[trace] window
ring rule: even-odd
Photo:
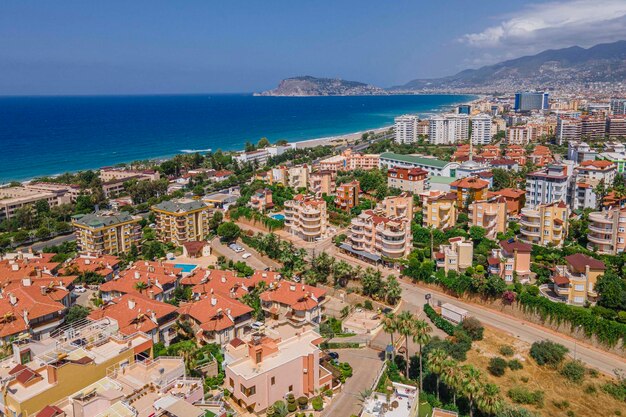
[[[275,385],[275,378],[273,375],[271,378],[271,385]]]
[[[582,304],[584,302],[584,298],[582,297],[574,297],[574,302],[580,304]]]
[[[249,388],[247,388],[242,384],[241,383],[240,388],[241,392],[247,397],[249,397],[255,394],[256,392],[256,386],[253,386]]]
[[[580,284],[576,284],[575,286],[575,290],[578,291],[584,291],[585,287],[584,285]]]
[[[509,271],[513,269],[513,265],[511,264],[506,264],[505,267],[505,269]]]
[[[288,392],[293,392],[293,385],[290,385],[288,388]]]
[[[513,276],[508,274],[506,275],[505,276],[505,281],[510,282],[513,280]]]
[[[234,388],[234,380],[231,378],[229,378],[229,384],[231,388]]]

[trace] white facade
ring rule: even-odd
[[[529,134],[528,130],[526,126],[513,126],[508,128],[507,127],[506,136],[506,140],[507,144],[514,144],[524,146],[529,143]]]
[[[484,114],[480,114],[473,117],[472,120],[472,127],[471,140],[474,145],[485,145],[490,143],[493,135],[492,132],[492,118],[488,115]]]
[[[429,142],[435,144],[452,144],[467,140],[469,135],[469,117],[464,114],[445,114],[431,117],[429,120]]]
[[[418,124],[419,120],[417,116],[413,115],[403,115],[395,118],[395,141],[400,144],[414,143],[417,142],[418,136]]]
[[[551,165],[544,169],[528,174],[526,178],[526,208],[534,208],[542,204],[549,204],[559,202],[567,203],[568,199],[569,188],[572,177],[572,164],[566,164],[562,165]]]

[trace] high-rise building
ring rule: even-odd
[[[526,177],[526,207],[533,208],[542,204],[548,204],[556,202],[567,202],[568,192],[572,173],[568,165],[559,165],[553,164],[543,169],[530,173]]]
[[[141,230],[140,223],[141,217],[122,212],[98,211],[98,212],[82,215],[75,216],[72,220],[78,247],[81,252],[87,252],[101,254],[120,254],[129,251],[134,244],[138,249],[141,242]]]
[[[429,120],[429,142],[433,144],[451,144],[467,140],[469,135],[469,117],[464,114],[445,114],[431,117]]]
[[[612,98],[610,104],[610,108],[611,114],[616,115],[626,115],[626,98]]]
[[[626,117],[622,116],[611,116],[607,118],[607,135],[610,137],[626,137]]]
[[[156,217],[156,226],[157,238],[163,242],[170,242],[181,247],[184,242],[204,240],[209,232],[209,208],[203,201],[188,199],[180,199],[174,200],[166,201],[151,207]]]
[[[400,144],[404,144],[413,143],[417,142],[418,137],[417,128],[419,120],[417,116],[413,115],[403,115],[395,118],[395,141]]]
[[[467,104],[462,104],[457,107],[457,113],[459,114],[463,114],[470,115],[471,113],[471,105]]]
[[[534,110],[547,110],[549,107],[549,94],[546,92],[537,92],[529,91],[527,92],[519,92],[515,94],[515,99],[514,110],[517,112],[522,112]]]
[[[556,135],[557,144],[562,145],[570,141],[579,141],[581,137],[582,133],[582,124],[580,118],[564,117],[559,117],[557,122]]]
[[[604,138],[606,134],[606,126],[607,124],[605,116],[581,116],[581,137],[585,139],[590,139],[595,140]]]
[[[471,140],[473,144],[478,145],[485,145],[490,143],[493,135],[492,132],[492,119],[490,115],[484,114],[479,114],[479,115],[472,117],[472,127]]]

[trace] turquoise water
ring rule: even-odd
[[[193,264],[175,264],[174,267],[182,269],[183,274],[184,273],[187,273],[192,272],[196,267],[197,269],[197,265]]]
[[[285,218],[286,217],[282,214],[273,214],[269,216],[277,220],[284,220]]]
[[[0,97],[0,143],[4,152],[0,152],[0,183],[99,167],[138,160],[172,156],[178,153],[211,149],[240,150],[248,140],[255,143],[263,136],[273,142],[280,139],[295,141],[339,135],[391,125],[395,116],[406,113],[416,113],[424,115],[442,110],[454,104],[471,100],[473,96],[431,95],[337,97],[255,97],[251,95],[175,95],[169,96],[24,97]]]

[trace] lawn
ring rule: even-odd
[[[542,408],[527,404],[522,406],[545,416],[560,416],[573,415],[577,417],[615,416],[626,415],[626,403],[617,400],[602,391],[601,385],[615,380],[601,373],[593,375],[587,372],[582,382],[578,383],[571,382],[561,375],[559,371],[546,366],[542,367],[536,364],[529,354],[530,345],[502,332],[497,332],[486,328],[484,340],[475,342],[468,355],[467,363],[471,363],[480,368],[485,376],[500,387],[503,398],[511,402],[507,395],[508,390],[514,387],[522,387],[532,391],[540,390],[544,392],[544,404]],[[512,346],[515,352],[513,356],[503,358],[507,360],[517,359],[523,363],[523,369],[515,370],[507,369],[502,377],[494,377],[487,370],[489,360],[494,356],[503,357],[500,353],[500,348],[504,345]]]

